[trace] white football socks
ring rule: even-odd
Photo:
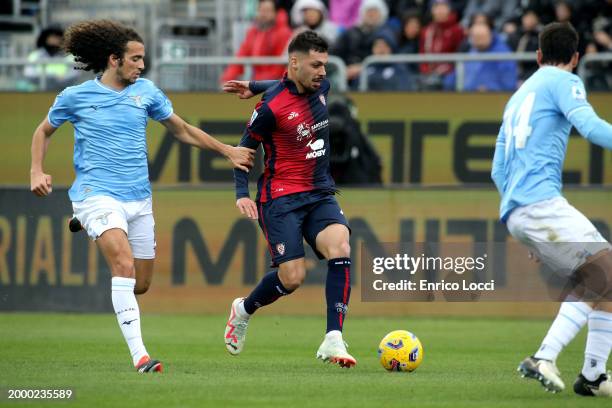
[[[586,324],[588,316],[592,309],[589,305],[583,302],[566,302],[562,303],[557,316],[550,328],[539,349],[534,356],[535,358],[549,360],[554,362],[563,348],[575,337],[582,327]]]
[[[136,280],[132,278],[112,277],[112,301],[119,325],[128,346],[135,366],[143,356],[148,355],[142,340],[140,321],[140,313],[134,290]]]
[[[594,381],[602,374],[606,372],[606,363],[612,348],[612,313],[599,310],[594,310],[589,315],[588,333],[585,354],[585,359],[582,371],[583,376],[590,381]]]

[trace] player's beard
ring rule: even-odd
[[[307,86],[303,85],[306,92],[310,93],[314,93],[318,91],[324,78],[317,77],[312,79],[311,79],[309,83],[310,86]],[[315,86],[316,83],[319,86]]]
[[[123,84],[127,86],[131,85],[135,83],[137,79],[132,79],[131,76],[126,76],[123,69],[124,65],[121,61],[118,67],[117,74],[118,78],[119,76],[119,81]]]

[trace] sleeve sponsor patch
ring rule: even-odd
[[[573,85],[571,89],[572,95],[573,98],[577,100],[586,100],[586,91],[582,87],[577,85]]]

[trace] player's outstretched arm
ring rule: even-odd
[[[169,118],[161,122],[179,141],[204,149],[208,149],[216,151],[226,157],[232,163],[233,167],[246,172],[252,167],[254,158],[255,150],[244,147],[234,147],[223,143],[214,138],[207,133],[200,129],[187,123],[176,114],[172,114]]]
[[[244,81],[233,80],[223,83],[222,88],[223,92],[236,94],[241,99],[248,99],[254,96],[264,92],[269,88],[277,84],[280,81],[276,80],[250,81]]]
[[[247,81],[231,80],[226,82],[222,86],[222,92],[227,93],[236,94],[241,99],[248,99],[256,95],[249,89],[249,82]]]
[[[563,80],[558,82],[554,91],[557,105],[567,119],[577,130],[581,135],[591,142],[607,149],[612,149],[612,125],[599,117],[587,100],[587,94],[583,83],[577,76],[572,76],[567,80]]]
[[[48,147],[50,141],[50,137],[56,129],[49,123],[46,117],[39,125],[34,132],[32,140],[31,153],[31,167],[30,171],[31,187],[31,191],[38,196],[46,196],[52,192],[52,176],[43,172],[43,163]]]

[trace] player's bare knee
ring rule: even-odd
[[[595,255],[576,272],[579,277],[579,282],[582,287],[586,300],[592,300],[598,303],[603,303],[612,301],[612,252],[607,250]]]
[[[149,281],[144,281],[146,282],[138,283],[137,284],[134,289],[134,294],[139,295],[146,293],[149,289],[151,282]]]
[[[338,243],[329,247],[327,252],[328,254],[328,259],[342,258],[346,258],[350,257],[350,246],[348,241],[342,241]]]
[[[294,291],[302,285],[304,281],[306,272],[304,268],[300,267],[293,267],[289,268],[285,268],[279,275],[281,282],[286,289],[290,291]]]
[[[134,263],[132,259],[118,259],[111,263],[111,269],[112,275],[117,277],[134,278],[135,276],[135,270]]]

